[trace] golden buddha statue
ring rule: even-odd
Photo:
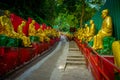
[[[29,37],[26,37],[24,34],[21,38],[23,42],[24,47],[31,47],[31,43]]]
[[[50,40],[50,38],[46,36],[44,38],[45,42],[49,42]]]
[[[9,30],[10,32],[10,27],[7,23],[5,18],[6,18],[5,14],[4,16],[0,16],[0,26],[1,24],[0,30],[0,34],[4,34],[7,35],[8,31],[5,30]],[[7,32],[7,33],[6,34],[6,32]]]
[[[88,23],[87,25],[86,23],[84,28],[82,28],[81,39],[82,41],[83,39],[86,40],[87,39],[87,35],[89,32],[89,28]]]
[[[10,16],[10,12],[7,10],[5,10],[4,14],[6,15],[1,16],[0,19],[1,26],[5,27],[4,28],[3,30],[5,31],[2,31],[2,34],[4,34],[10,37],[17,38],[18,35],[14,30],[13,26],[9,17]]]
[[[18,26],[17,33],[19,33],[21,35],[25,35],[22,30],[23,30],[23,28],[25,25],[26,24],[25,21],[21,21],[23,22]]]
[[[115,62],[115,63],[119,69],[120,67],[120,41],[114,41],[112,44],[112,50]]]
[[[3,24],[7,23],[9,27],[13,32],[14,30],[12,23],[10,19],[10,11],[9,10],[5,10],[4,13],[5,15],[2,16],[2,20]]]
[[[106,9],[102,11],[102,16],[103,20],[101,28],[98,33],[98,34],[94,36],[94,38],[93,49],[97,50],[98,49],[103,49],[103,42],[102,41],[104,37],[108,36],[112,36],[112,18],[107,14],[109,13],[108,9]]]
[[[89,32],[89,28],[88,24],[85,24],[85,34],[88,34]]]
[[[44,32],[42,29],[42,27],[40,27],[37,31],[36,36],[37,36],[39,37],[39,41],[42,42],[44,42],[44,35],[45,37]]]
[[[76,37],[80,40],[82,40],[82,36],[83,34],[81,33],[84,33],[84,28],[80,28],[79,30],[78,28],[78,34],[77,32],[78,37]]]
[[[87,35],[87,41],[90,41],[92,39],[95,34],[95,25],[93,20],[90,20],[90,24],[89,33]]]
[[[87,38],[87,34],[89,34],[89,28],[88,24],[85,24],[84,35],[85,40]]]
[[[25,35],[22,30],[23,30],[23,28],[25,25],[26,24],[25,21],[21,21],[23,22],[18,26],[18,30],[17,31],[19,35],[19,38],[22,39],[24,47],[25,46],[26,47],[30,47],[31,46],[30,43],[31,45],[30,39],[26,36]]]
[[[37,33],[42,33],[43,31],[41,25],[37,31]]]
[[[5,23],[3,27],[4,27],[4,30],[0,33],[3,34],[9,37],[14,38],[18,38],[18,36],[19,34],[13,31],[8,27],[10,25],[6,23]]]
[[[35,36],[36,34],[35,26],[34,23],[35,25],[35,20],[31,20],[33,21],[29,24],[28,35],[31,36]]]
[[[5,28],[4,33],[6,36],[12,37],[13,35],[11,31],[10,27],[7,26],[9,26],[6,22],[4,25]]]
[[[0,21],[0,34],[4,34],[5,29],[4,25],[3,27]]]

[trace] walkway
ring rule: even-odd
[[[62,40],[62,42],[61,40],[55,50],[46,57],[38,62],[38,63],[27,70],[21,75],[18,77],[14,79],[11,80],[94,80],[85,65],[86,64],[85,61],[84,57],[79,50],[76,44],[74,44],[76,43],[72,41],[70,42],[65,41],[67,40]]]

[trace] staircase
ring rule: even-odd
[[[79,50],[79,48],[75,47],[77,48],[70,48],[69,46],[69,50],[67,55],[66,64],[64,70],[72,68],[78,68],[83,67],[81,68],[86,68],[86,64],[85,59],[83,55]]]
[[[83,55],[74,41],[70,41],[69,44],[68,52],[67,52],[66,56],[66,60],[64,68],[64,71],[62,75],[62,79],[60,80],[94,80],[92,76],[90,71],[87,69],[86,65],[86,61],[84,55]]]

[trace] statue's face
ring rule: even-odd
[[[102,18],[104,19],[106,17],[106,13],[102,12]]]
[[[87,24],[85,24],[85,27],[87,27]]]
[[[93,20],[90,20],[90,24],[94,23],[93,22]]]
[[[23,26],[25,23],[25,21],[22,21]]]
[[[33,25],[35,22],[35,20],[32,20]]]
[[[104,19],[108,14],[108,10],[103,10],[102,13],[102,18]]]

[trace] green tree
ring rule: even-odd
[[[90,7],[85,1],[86,0],[68,0],[70,1],[66,0],[57,0],[59,5],[57,7],[58,10],[59,8],[58,13],[62,13],[66,15],[67,12],[67,17],[65,17],[66,19],[66,24],[69,24],[69,27],[73,26],[76,27],[78,25],[82,27],[83,24],[91,18],[94,14],[96,10],[95,9]],[[66,27],[68,26],[63,26]],[[60,16],[59,14],[58,16]],[[74,15],[74,19],[73,17]]]
[[[59,24],[63,25],[66,25],[66,27],[64,26],[65,30],[72,26],[77,27],[75,26],[79,26],[78,25],[82,27],[83,24],[91,18],[94,14],[96,10],[95,9],[90,7],[88,4],[89,3],[93,3],[91,2],[86,3],[88,2],[84,2],[88,0],[28,0],[30,1],[24,0],[1,0],[4,1],[0,3],[1,4],[0,6],[4,9],[9,9],[10,11],[15,13],[23,18],[28,19],[26,18],[30,17],[36,20],[37,22],[42,23],[46,23],[48,25],[56,25],[56,20],[60,17],[61,20],[57,20],[59,26]],[[61,17],[61,12],[64,16],[65,20]],[[94,2],[94,4],[96,4],[99,2]],[[96,1],[98,0],[93,0]],[[61,22],[58,22],[59,21]],[[61,30],[61,27],[60,28]]]
[[[55,20],[55,25],[59,26],[59,29],[63,31],[69,31],[70,29],[70,27],[74,27],[78,25],[75,25],[79,23],[78,22],[77,18],[73,15],[71,15],[67,13],[59,13],[59,15]]]
[[[4,0],[6,1],[2,0],[4,1],[0,2],[1,5],[0,6],[2,6],[2,9],[7,9],[14,13],[15,13],[20,16],[26,19],[29,17],[33,18],[34,19],[38,22],[41,23],[43,22],[49,25],[53,24],[54,20],[56,16],[56,5],[55,0],[28,0],[30,1],[24,0],[11,0],[13,1],[9,0]]]

